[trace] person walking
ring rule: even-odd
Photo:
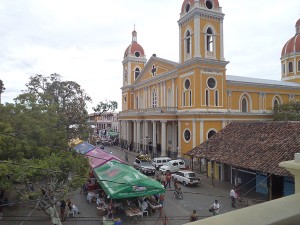
[[[218,200],[215,200],[215,201],[212,206],[212,210],[213,216],[217,215],[219,212],[220,204],[219,206]]]
[[[66,202],[63,200],[61,200],[60,203],[60,208],[61,220],[62,222],[66,220],[65,213],[66,206]]]
[[[197,221],[198,219],[198,215],[196,214],[196,210],[193,210],[193,212],[190,217],[189,222]]]
[[[165,184],[166,188],[168,186],[170,189],[171,187],[171,180],[172,178],[171,173],[169,170],[166,174],[166,186]]]
[[[230,192],[231,201],[231,205],[234,209],[235,208],[236,198],[237,197],[236,192],[234,187],[233,187]]]

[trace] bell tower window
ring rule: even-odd
[[[207,31],[207,35],[206,40],[207,44],[206,42],[207,46],[205,47],[207,47],[207,51],[212,52],[213,52],[213,33],[211,28],[208,28]]]
[[[189,54],[190,54],[191,50],[191,34],[189,30],[186,32],[186,53]]]
[[[140,69],[138,68],[136,68],[134,73],[135,75],[135,81],[137,79],[140,73]]]

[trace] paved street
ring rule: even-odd
[[[232,210],[228,196],[230,188],[229,184],[222,182],[216,181],[213,188],[211,184],[211,179],[204,176],[199,175],[201,179],[201,184],[196,187],[184,187],[181,185],[183,192],[183,200],[178,200],[173,197],[173,186],[171,189],[167,188],[164,209],[166,217],[173,225],[180,225],[188,222],[191,211],[196,208],[199,219],[205,218],[212,215],[208,210],[209,206],[217,199],[221,206],[220,213],[224,213]],[[8,209],[10,210],[5,210],[4,215],[9,216],[0,221],[0,225],[50,225],[49,218],[41,212],[37,210],[33,210],[34,207],[28,209],[21,204]],[[79,190],[70,195],[70,198],[78,207],[82,214],[75,218],[70,218],[63,224],[68,225],[97,225],[102,224],[100,217],[97,214],[96,206],[87,202],[85,196],[80,194]],[[163,224],[163,219],[159,217],[159,212],[150,216],[141,218],[134,224],[141,225],[146,225]],[[116,147],[106,147],[107,152],[111,150],[113,154],[121,159],[125,160],[125,152],[122,152],[120,148]],[[120,215],[122,219],[123,224],[132,224],[130,219],[124,215]],[[129,164],[133,164],[135,156],[129,152]],[[8,219],[11,221],[3,221]]]

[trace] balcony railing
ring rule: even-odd
[[[123,111],[118,114],[121,116],[129,115],[144,114],[149,114],[153,113],[157,114],[158,113],[162,113],[175,114],[177,111],[177,107],[155,107],[157,108],[153,108],[141,109],[131,110]]]

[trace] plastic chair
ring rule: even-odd
[[[74,219],[75,215],[75,212],[71,210],[71,212],[69,209],[68,213],[68,217],[70,217],[71,214]]]
[[[144,215],[145,212],[148,218],[149,215],[147,209],[146,211],[145,209],[142,213],[142,218]]]

